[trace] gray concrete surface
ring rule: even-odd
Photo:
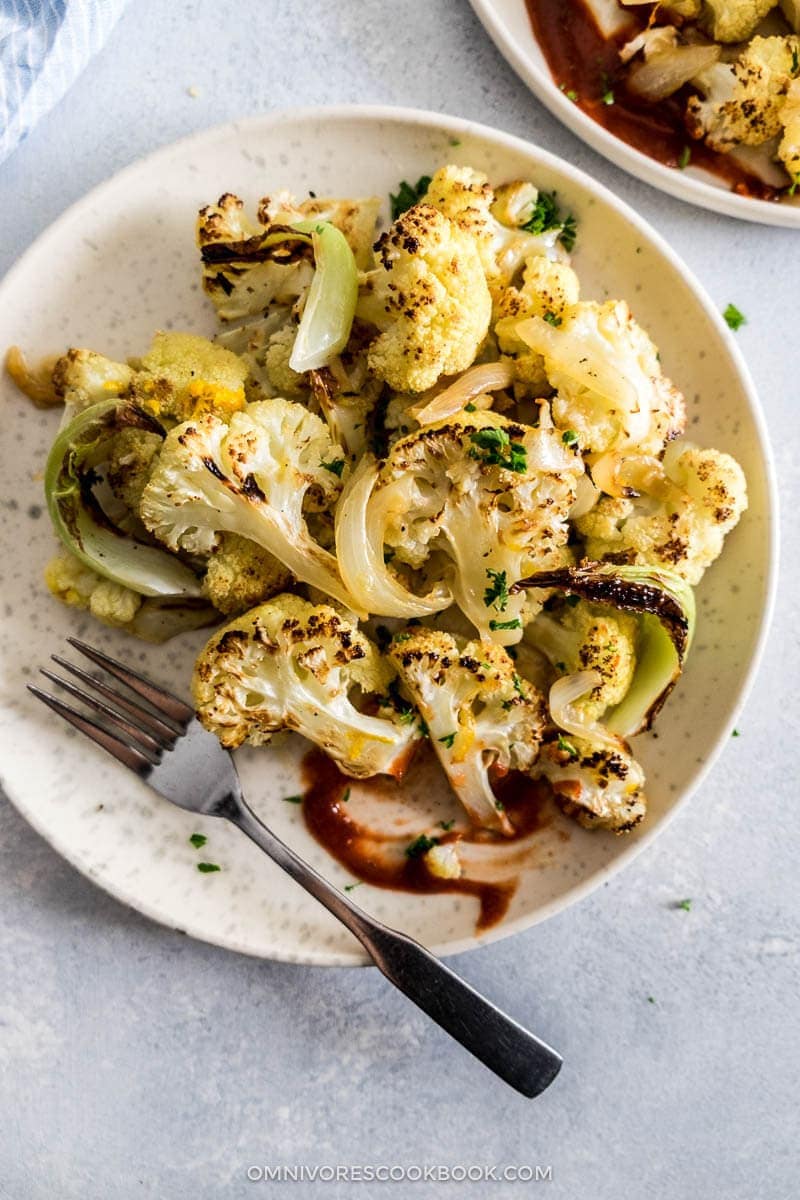
[[[721,307],[733,300],[749,317],[739,336],[762,396],[777,450],[784,515],[782,598],[761,673],[729,750],[693,803],[652,850],[592,898],[538,929],[455,961],[465,976],[534,1026],[543,1021],[567,1059],[559,1081],[538,1103],[519,1099],[482,1070],[369,971],[315,970],[249,961],[160,929],[106,897],[54,855],[5,801],[0,809],[0,1196],[8,1199],[249,1196],[265,1193],[299,1197],[519,1195],[530,1191],[579,1200],[787,1199],[797,1194],[798,965],[797,860],[797,538],[798,235],[696,211],[625,176],[562,129],[532,98],[489,43],[464,0],[248,2],[134,0],[99,59],[0,171],[0,268],[5,269],[34,237],[87,188],[159,144],[218,121],[276,106],[344,101],[408,104],[466,115],[536,140],[620,190],[687,260]],[[520,1165],[552,1169],[552,1180],[538,1183],[271,1183],[247,1180],[248,1167],[298,1165]],[[673,907],[685,895],[694,898],[691,913]]]

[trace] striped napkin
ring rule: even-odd
[[[83,69],[104,43],[125,6],[126,0],[0,0],[0,161],[4,160],[25,137],[40,118],[57,104]]]

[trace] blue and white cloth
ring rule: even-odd
[[[0,0],[0,162],[4,160],[40,119],[58,103],[90,60],[103,45],[125,6],[126,0]]]

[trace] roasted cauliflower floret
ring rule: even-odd
[[[542,611],[525,630],[525,640],[544,653],[554,668],[562,675],[572,675],[584,671],[597,671],[601,682],[574,703],[589,720],[597,720],[609,708],[619,703],[629,690],[636,666],[637,619],[631,615],[602,606],[594,605],[572,597],[552,611]]]
[[[778,0],[704,0],[703,24],[715,41],[726,43],[746,42],[766,15],[777,6]],[[676,5],[671,3],[669,7],[675,9]]]
[[[785,103],[781,112],[782,136],[778,150],[778,156],[789,174],[795,187],[800,185],[800,78],[791,84],[787,92]]]
[[[656,474],[640,497],[632,499],[603,496],[594,508],[574,521],[577,531],[584,537],[587,555],[593,559],[607,559],[613,562],[661,565],[670,568],[692,585],[699,582],[705,570],[721,553],[725,536],[737,523],[747,504],[746,480],[740,466],[730,455],[716,450],[676,445],[667,452],[662,473]]]
[[[516,673],[515,665],[505,650],[489,642],[473,641],[460,648],[454,637],[447,633],[419,627],[395,635],[388,653],[401,678],[402,686],[425,720],[432,744],[453,788],[474,825],[510,834],[514,831],[491,786],[489,771],[528,770],[536,759],[546,714],[542,695]]]
[[[646,811],[646,798],[644,794],[644,773],[623,740],[615,747],[595,743],[571,734],[566,736],[550,731],[531,772],[535,778],[543,777],[548,780],[562,809],[587,829],[604,829],[619,833],[628,832],[642,820]]]
[[[45,567],[45,581],[50,592],[63,603],[69,606],[90,611],[95,618],[112,627],[125,627],[133,620],[143,601],[143,597],[130,589],[99,576],[66,550],[62,550]]]
[[[484,174],[471,168],[448,165],[436,171],[421,202],[435,207],[472,238],[478,248],[487,278],[493,286],[508,284],[525,261],[535,256],[557,257],[562,254],[558,244],[564,228],[557,215],[554,197],[541,200],[537,188],[528,182],[517,181],[503,185],[495,193]]]
[[[248,405],[245,411],[233,414],[229,425],[212,414],[174,428],[167,436],[156,467],[143,494],[140,511],[144,525],[171,549],[208,555],[217,544],[219,533],[235,533],[251,540],[276,557],[297,579],[315,586],[351,607],[356,608],[342,583],[335,557],[313,540],[307,524],[307,513],[332,509],[342,488],[343,451],[332,443],[325,423],[301,405],[276,398]]]
[[[758,145],[781,133],[781,115],[788,89],[796,71],[797,56],[800,52],[800,36],[792,35],[785,37],[754,37],[735,63],[716,63],[698,74],[693,82],[703,94],[703,98],[692,96],[687,103],[686,118],[689,131],[695,138],[703,138],[712,149],[723,152],[733,149],[736,145]]]
[[[583,469],[580,457],[551,431],[510,423],[494,412],[477,412],[424,428],[395,442],[383,466],[361,465],[337,512],[336,550],[345,581],[366,610],[388,616],[420,616],[447,608],[453,600],[485,639],[508,645],[521,639],[524,596],[511,594],[511,586],[568,539],[567,516],[574,500],[576,481]],[[429,592],[424,596],[410,588],[418,571]]]
[[[554,325],[560,325],[567,310],[578,303],[579,295],[579,283],[577,275],[567,264],[536,256],[525,263],[521,288],[510,286],[499,293],[495,306],[495,335],[502,360],[508,362],[514,372],[514,391],[517,399],[545,395],[549,389],[543,356],[530,348],[518,335],[517,328],[520,322],[534,316],[540,317]]]
[[[238,356],[222,346],[197,335],[185,333],[160,332],[155,335],[150,350],[138,363],[131,385],[131,397],[146,410],[163,420],[181,422],[206,413],[213,413],[225,419],[245,406],[244,383],[248,369]]]
[[[382,697],[394,677],[393,669],[352,622],[327,605],[314,605],[296,596],[282,594],[236,619],[214,634],[197,660],[192,682],[192,692],[199,720],[229,748],[266,744],[277,730],[294,730],[322,748],[347,776],[366,777],[378,774],[402,775],[419,734],[414,723],[403,722],[389,706],[381,707],[384,716],[367,715],[356,706],[367,696]]]
[[[127,364],[114,361],[89,349],[71,349],[57,360],[53,369],[53,388],[72,415],[82,409],[126,393],[133,378],[133,371]]]
[[[108,483],[115,495],[134,515],[138,515],[140,501],[163,441],[161,435],[134,428],[126,428],[114,435],[109,448],[109,458],[105,470]]]
[[[667,442],[683,433],[685,422],[685,404],[683,396],[663,374],[655,345],[633,318],[625,301],[608,301],[602,304],[582,301],[565,310],[558,325],[535,316],[517,324],[516,333],[533,351],[543,356],[547,377],[557,393],[552,402],[553,419],[560,430],[573,432],[583,453],[638,447],[645,453],[659,454]]]
[[[203,591],[215,608],[225,615],[241,613],[285,590],[292,578],[290,571],[270,553],[255,543],[234,533],[223,533],[209,558],[203,585]]]
[[[475,240],[431,205],[422,204],[405,211],[375,244],[379,266],[364,277],[356,315],[380,330],[368,351],[368,366],[375,376],[399,391],[420,392],[432,386],[442,374],[454,374],[470,367],[487,332],[491,313],[491,298]]]

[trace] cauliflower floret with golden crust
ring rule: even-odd
[[[634,499],[603,496],[593,509],[573,522],[585,542],[586,552],[591,559],[605,559],[612,562],[660,565],[670,568],[692,585],[697,584],[707,568],[721,553],[725,536],[737,523],[747,504],[746,480],[739,464],[728,454],[712,449],[675,445],[665,457],[663,474],[654,477],[640,498]]]
[[[554,422],[561,431],[573,431],[583,453],[638,447],[644,453],[659,454],[666,443],[682,433],[685,425],[685,402],[683,396],[661,370],[657,349],[645,331],[635,322],[625,301],[579,302],[564,310],[559,324],[552,324],[537,315],[519,323],[515,333],[534,351],[543,356],[548,381],[558,391],[551,404]]]
[[[787,93],[785,103],[781,112],[782,136],[778,151],[778,155],[790,176],[794,185],[800,184],[800,78],[792,83]]]
[[[488,330],[491,313],[491,298],[475,240],[429,204],[420,204],[405,211],[375,245],[379,266],[363,278],[356,315],[378,328],[379,333],[368,349],[368,363],[372,374],[398,391],[421,392],[432,386],[442,374],[456,374],[470,366]]]
[[[752,34],[766,15],[777,6],[778,0],[705,0],[704,7],[703,24],[715,42],[734,43],[746,41]],[[669,8],[676,9],[675,4],[669,4]]]
[[[65,605],[90,611],[95,618],[112,627],[124,627],[133,620],[142,603],[142,596],[126,587],[102,578],[66,550],[62,550],[45,568],[45,582],[51,593]]]
[[[479,251],[487,278],[493,286],[501,286],[510,282],[525,260],[538,255],[555,258],[564,256],[558,244],[564,227],[557,217],[554,196],[552,202],[552,212],[548,203],[548,219],[539,219],[540,232],[532,232],[529,226],[534,223],[539,193],[535,186],[526,181],[513,181],[493,190],[485,174],[468,167],[448,165],[435,172],[421,203],[437,208],[472,238]]]
[[[513,828],[494,794],[489,777],[490,768],[528,770],[536,759],[545,721],[544,697],[516,673],[515,665],[506,651],[490,642],[472,641],[460,648],[455,638],[446,632],[417,627],[395,635],[388,653],[400,676],[402,689],[408,694],[427,724],[430,740],[454,790],[474,825],[512,834]]]
[[[381,707],[382,716],[368,715],[355,706],[368,696],[383,697],[394,676],[394,670],[352,622],[327,605],[315,605],[294,595],[282,594],[217,630],[197,659],[192,682],[192,692],[199,720],[228,748],[268,743],[275,731],[292,730],[311,740],[334,759],[342,772],[357,778],[383,774],[401,775],[420,736],[415,724],[402,721],[389,704]]]
[[[563,811],[587,829],[603,829],[619,833],[630,832],[643,818],[646,811],[646,798],[644,794],[644,773],[625,742],[620,740],[617,747],[595,743],[571,734],[567,737],[552,729],[546,736],[531,774],[536,778],[543,777],[549,781],[558,802]]]
[[[55,362],[52,376],[55,393],[71,411],[72,415],[82,409],[112,398],[126,394],[133,377],[133,371],[127,364],[114,361],[92,350],[72,348]]]
[[[214,413],[224,419],[245,406],[244,382],[247,376],[247,368],[240,358],[229,350],[198,335],[174,332],[157,332],[147,354],[135,364],[137,368],[131,387],[132,398],[146,410],[163,420],[179,422],[207,413]]]
[[[496,296],[494,330],[502,361],[509,362],[514,374],[514,390],[516,400],[544,395],[549,391],[549,385],[542,355],[532,350],[517,334],[518,323],[533,316],[545,318],[550,322],[560,324],[567,310],[579,302],[579,283],[577,275],[568,265],[542,257],[528,259],[524,268],[522,286],[518,288],[509,285]]]
[[[555,432],[509,422],[494,412],[475,412],[425,427],[395,442],[382,466],[362,460],[337,510],[336,545],[342,576],[365,610],[383,615],[402,617],[429,615],[456,603],[486,641],[508,644],[520,641],[525,596],[510,591],[533,563],[540,562],[568,540],[567,520],[583,465],[579,456]],[[419,595],[419,584],[404,569],[421,573],[426,595]]]
[[[621,702],[631,686],[636,666],[637,619],[630,614],[593,604],[571,597],[554,609],[541,612],[525,630],[525,640],[543,652],[560,675],[572,675],[584,671],[597,671],[601,682],[573,703],[590,720],[597,720],[609,708]]]
[[[800,36],[792,35],[785,37],[755,37],[735,63],[717,63],[698,74],[693,81],[705,98],[692,96],[687,103],[686,118],[690,134],[696,138],[703,138],[713,150],[725,152],[739,145],[758,145],[781,133],[781,114],[800,50]]]
[[[125,428],[116,433],[110,440],[108,461],[105,468],[106,478],[115,496],[134,514],[138,515],[140,500],[163,442],[161,435],[136,428]]]
[[[241,613],[285,590],[292,580],[291,572],[270,553],[255,543],[236,534],[224,533],[210,555],[203,583],[203,591],[216,609],[226,615]]]

